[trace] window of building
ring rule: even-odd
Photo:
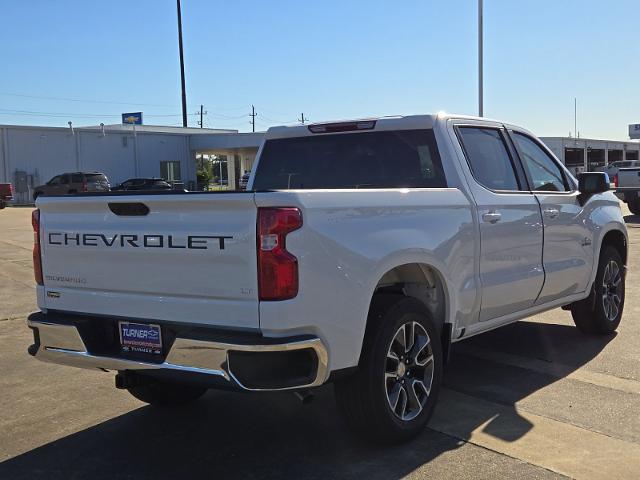
[[[181,181],[180,162],[178,161],[161,161],[160,164],[160,176],[168,182],[172,182]]]
[[[613,149],[608,151],[608,163],[611,164],[614,162],[621,161],[623,160],[623,150],[617,150]]]
[[[482,185],[493,190],[516,190],[520,189],[509,153],[502,133],[497,129],[473,127],[460,127],[459,131],[465,154],[474,178]]]
[[[638,160],[639,158],[639,152],[636,150],[628,150],[626,153],[626,159],[631,160]]]

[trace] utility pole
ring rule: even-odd
[[[483,0],[478,0],[478,96],[479,106],[478,108],[480,117],[483,117]]]
[[[188,126],[187,114],[186,97],[185,79],[184,66],[183,47],[182,30],[181,7],[180,0],[177,0],[177,13],[178,25],[179,47],[180,67],[181,77],[182,99],[182,106],[183,128]]]
[[[577,97],[573,97],[573,136],[577,138],[579,136],[578,133],[578,99]]]
[[[203,128],[203,115],[205,115],[209,112],[203,110],[203,105],[200,105],[200,109],[199,116],[200,114],[200,119],[198,123],[200,126],[200,128]]]
[[[254,105],[251,105],[252,111],[251,115],[250,113],[251,118],[252,118],[250,123],[252,124],[252,132],[255,132],[255,118],[256,116],[255,109]]]
[[[308,118],[305,118],[305,117],[304,113],[301,113],[301,115],[300,119],[297,120],[302,124],[305,124],[305,121],[308,121]]]

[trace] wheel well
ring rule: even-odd
[[[412,263],[398,266],[390,270],[383,275],[376,286],[370,304],[369,310],[371,310],[374,301],[385,295],[401,295],[414,298],[423,303],[435,322],[435,326],[440,332],[446,359],[448,355],[449,344],[451,336],[450,325],[446,324],[446,316],[448,311],[445,293],[445,284],[439,272],[429,265],[420,263]],[[370,335],[371,323],[369,315],[365,332],[365,339]]]
[[[612,230],[606,233],[602,241],[601,250],[606,246],[611,246],[615,248],[619,253],[625,265],[627,264],[627,244],[626,239],[624,235],[621,231],[617,230]]]

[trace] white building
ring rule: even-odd
[[[236,187],[243,171],[250,169],[264,134],[240,134],[235,130],[150,126],[110,125],[106,126],[72,128],[0,125],[0,183],[9,182],[14,184],[16,203],[30,203],[34,187],[46,182],[56,175],[67,172],[94,171],[105,173],[113,185],[134,177],[161,177],[171,181],[182,181],[187,188],[195,188],[196,174],[196,158],[203,153],[209,155],[217,155],[225,160],[228,166],[228,184],[230,188]]]
[[[640,143],[636,141],[620,141],[564,137],[540,137],[546,145],[572,172],[593,171],[615,161],[626,160],[639,160]]]

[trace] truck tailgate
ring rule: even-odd
[[[55,197],[39,199],[44,287],[39,296],[40,308],[86,313],[254,329],[259,328],[256,251],[256,207],[252,193],[222,193],[218,194],[195,194]]]
[[[627,168],[620,168],[617,173],[618,177],[618,186],[620,189],[629,188],[640,188],[640,168],[636,167],[631,167]]]

